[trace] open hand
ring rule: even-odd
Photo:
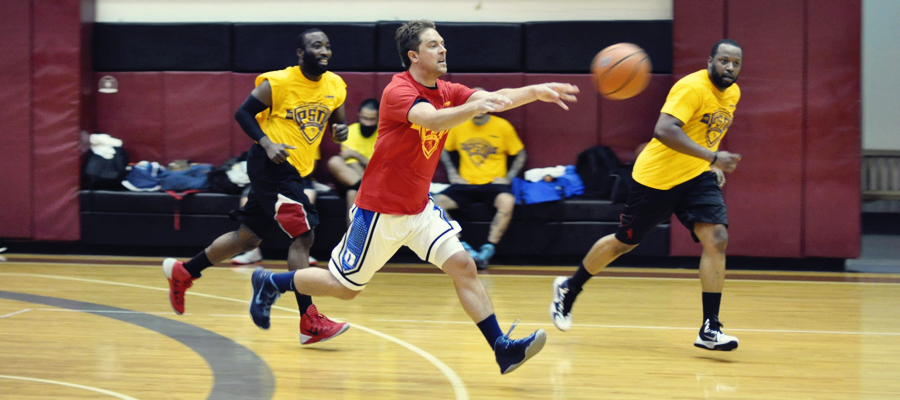
[[[577,102],[576,94],[580,92],[577,86],[565,83],[557,83],[548,83],[535,86],[535,94],[538,100],[546,102],[555,103],[565,110],[569,110],[569,109],[565,102]]]

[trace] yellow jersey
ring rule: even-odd
[[[340,145],[342,150],[349,149],[354,150],[370,160],[375,150],[375,145],[378,135],[377,129],[368,139],[361,134],[360,123],[357,122],[348,126],[348,139]],[[358,163],[357,159],[354,158],[346,160],[347,164]]]
[[[450,130],[444,148],[449,151],[458,151],[460,156],[459,167],[460,176],[471,184],[479,185],[491,183],[495,178],[507,176],[507,155],[517,155],[524,147],[514,128],[507,120],[491,115],[487,123],[481,126],[476,125],[471,119]]]
[[[671,115],[683,122],[683,130],[693,141],[713,151],[717,151],[723,137],[732,123],[735,110],[741,94],[739,87],[735,83],[722,92],[709,80],[708,71],[704,69],[688,75],[676,82],[670,91],[661,112]],[[632,176],[639,184],[660,190],[668,190],[711,169],[708,161],[675,151],[654,138],[639,155],[635,163]]]
[[[273,142],[290,145],[297,148],[288,150],[290,157],[286,160],[296,168],[300,175],[305,177],[312,173],[316,161],[319,157],[319,146],[332,113],[343,104],[347,96],[346,84],[339,76],[331,72],[325,72],[318,81],[311,81],[305,77],[297,65],[283,70],[269,72],[259,75],[255,80],[256,87],[266,80],[271,84],[272,98],[272,107],[255,116],[262,130]]]

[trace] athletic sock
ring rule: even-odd
[[[702,292],[702,299],[703,307],[704,321],[708,319],[712,321],[718,321],[718,316],[722,293]]]
[[[288,272],[280,273],[276,273],[271,275],[271,279],[272,281],[278,289],[280,293],[284,293],[290,291],[295,291],[293,281],[294,275],[296,271],[290,271]]]
[[[491,315],[480,322],[477,323],[477,325],[488,342],[492,349],[497,339],[503,335],[501,330],[496,319],[495,314],[491,314]]]
[[[307,309],[313,304],[311,297],[307,295],[301,294],[295,291],[295,295],[297,302],[301,315],[306,313]]]
[[[193,278],[199,278],[203,270],[213,265],[208,258],[204,250],[195,256],[187,262],[183,264],[184,268],[188,271]]]
[[[576,271],[567,281],[568,288],[572,291],[576,292],[580,292],[583,286],[593,275],[587,271],[585,267],[582,263]]]

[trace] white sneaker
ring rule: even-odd
[[[739,341],[736,337],[725,334],[721,332],[721,323],[707,319],[704,323],[700,330],[697,338],[694,344],[697,347],[709,350],[731,351],[738,347]]]
[[[317,263],[317,259],[311,256],[309,256],[308,259],[309,260],[308,264],[311,266],[315,266]]]
[[[557,277],[553,283],[553,298],[549,310],[550,316],[555,326],[562,331],[566,331],[570,329],[572,324],[572,318],[571,313],[564,313],[564,308],[563,301],[569,290],[566,284],[568,278],[564,277]]]
[[[245,252],[236,256],[231,259],[231,263],[237,265],[244,265],[256,263],[262,261],[263,257],[260,249],[256,247],[256,249]]]

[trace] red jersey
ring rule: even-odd
[[[436,132],[408,122],[408,111],[420,101],[427,101],[437,109],[463,105],[475,91],[466,86],[437,79],[436,87],[427,87],[415,81],[408,71],[393,76],[392,81],[384,90],[379,111],[378,138],[375,145],[375,151],[365,171],[355,204],[360,208],[385,214],[402,215],[413,215],[422,212],[427,204],[430,185],[446,139],[448,130]]]

